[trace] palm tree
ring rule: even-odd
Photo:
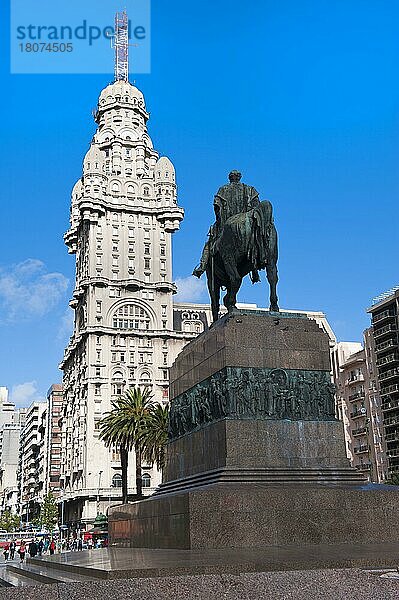
[[[107,413],[100,422],[100,437],[104,442],[107,447],[113,446],[119,448],[120,452],[122,477],[122,499],[123,503],[127,503],[128,499],[128,484],[127,480],[128,464],[128,452],[134,448],[136,456],[136,492],[138,497],[142,497],[142,472],[141,468],[142,454],[142,444],[140,440],[141,431],[142,432],[149,414],[155,406],[153,401],[151,392],[149,388],[142,389],[135,387],[125,391],[124,395],[112,401],[112,410]]]
[[[143,458],[150,463],[156,462],[158,469],[163,469],[165,464],[166,452],[166,447],[168,439],[168,425],[169,407],[156,404],[151,409],[148,414],[147,419],[143,422],[143,426],[139,435],[139,440],[142,447]]]

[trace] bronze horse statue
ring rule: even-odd
[[[226,293],[223,299],[224,306],[229,310],[236,306],[236,298],[243,279],[247,274],[251,274],[252,283],[259,281],[258,271],[265,269],[270,288],[270,310],[278,313],[279,309],[276,289],[278,280],[277,269],[278,249],[277,234],[273,219],[272,206],[269,201],[263,201],[249,211],[236,214],[228,218],[219,232],[217,222],[212,226],[209,244],[209,255],[206,266],[207,283],[210,295],[213,321],[217,320],[219,316],[220,290],[226,287]],[[201,272],[197,267],[193,274],[199,277]]]

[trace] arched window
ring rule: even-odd
[[[113,182],[112,185],[112,192],[119,192],[120,190],[120,184],[117,182]]]
[[[145,196],[149,196],[149,187],[147,186],[146,185],[143,189],[143,195]]]
[[[143,385],[150,385],[151,383],[151,376],[149,372],[147,371],[143,371],[140,376],[140,383]]]
[[[119,488],[123,487],[122,486],[122,476],[119,474],[114,474],[112,478],[112,487]]]
[[[130,184],[130,185],[127,186],[127,194],[131,196],[134,196],[135,194],[135,190],[134,186]]]
[[[142,476],[142,487],[145,488],[150,488],[151,486],[151,477],[148,473],[144,473]]]
[[[119,329],[127,329],[148,330],[150,327],[150,316],[145,310],[145,309],[134,304],[125,304],[117,309],[113,316],[112,323],[113,327]]]

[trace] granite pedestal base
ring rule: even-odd
[[[156,497],[136,503],[112,508],[109,523],[111,543],[121,547],[170,548],[186,549],[259,548],[268,546],[318,544],[364,544],[399,541],[398,491],[306,485],[276,485],[239,482],[239,484],[217,484],[210,487]]]
[[[129,505],[111,508],[109,512],[110,543],[130,547],[195,549],[254,548],[277,545],[353,543],[368,543],[393,539],[399,523],[396,492],[362,489],[365,479],[363,474],[350,467],[345,451],[343,425],[334,417],[334,397],[330,379],[329,338],[314,320],[295,314],[250,314],[235,312],[219,320],[212,328],[188,344],[177,358],[171,370],[171,386],[170,438],[163,483],[152,498]]]

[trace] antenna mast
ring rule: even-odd
[[[115,57],[115,68],[114,66],[115,81],[128,81],[129,68],[128,57],[128,48],[129,44],[128,33],[128,17],[125,9],[122,13],[117,12],[115,16],[115,33],[114,37]]]

